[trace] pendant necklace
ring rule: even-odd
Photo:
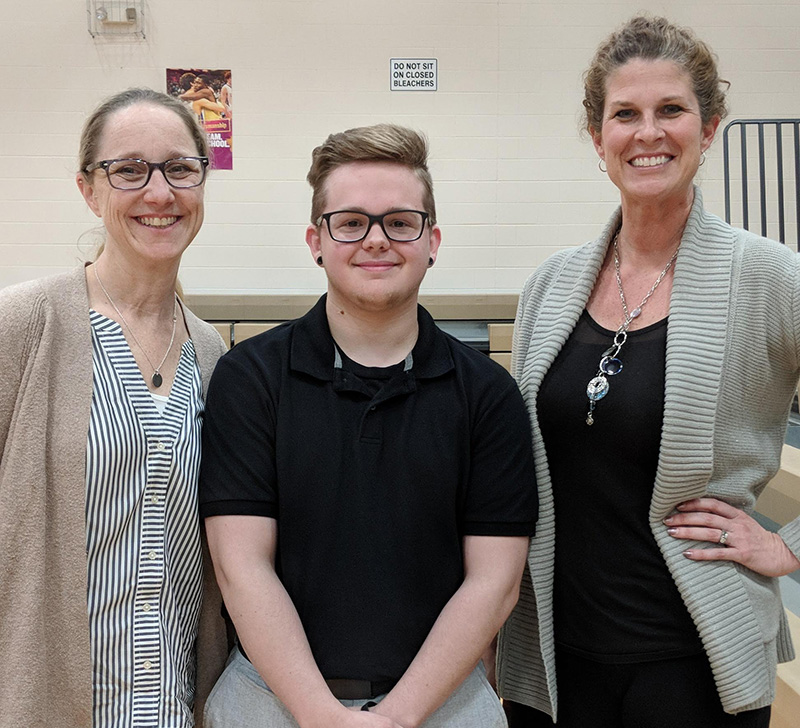
[[[177,312],[178,304],[176,295],[174,305],[172,331],[171,338],[167,349],[159,365],[155,367],[122,313],[113,300],[101,280],[97,271],[97,264],[92,265],[97,281],[109,302],[118,315],[125,326],[130,333],[138,347],[142,352],[151,368],[154,370],[151,379],[152,384],[155,388],[159,388],[163,382],[163,378],[160,372],[161,367],[163,366],[172,348],[174,342],[176,331]]]
[[[628,331],[631,324],[641,313],[643,308],[654,293],[675,262],[680,246],[675,251],[672,256],[638,306],[629,313],[621,280],[619,255],[617,242],[619,233],[618,229],[612,242],[613,250],[613,257],[617,287],[623,311],[623,320],[614,336],[612,345],[604,351],[601,357],[596,375],[589,381],[586,391],[589,402],[589,407],[585,423],[590,426],[594,424],[593,412],[598,401],[607,395],[609,388],[608,377],[617,375],[624,367],[618,356],[627,339]]]

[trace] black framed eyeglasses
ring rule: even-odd
[[[83,172],[88,173],[98,169],[104,169],[111,187],[122,190],[136,190],[144,188],[150,181],[153,171],[157,169],[161,171],[167,183],[174,188],[182,189],[200,186],[204,181],[209,161],[208,157],[177,157],[159,163],[138,159],[130,158],[99,161],[84,168]]]
[[[319,217],[318,224],[325,220],[330,236],[334,241],[344,243],[356,243],[365,240],[373,224],[379,224],[386,238],[394,242],[413,242],[421,237],[429,214],[420,210],[392,210],[381,215],[371,215],[360,211],[348,210],[343,210],[324,213]]]

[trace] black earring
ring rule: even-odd
[[[321,255],[316,258],[316,264],[321,267],[323,266],[323,259]]]
[[[431,256],[430,258],[429,256],[428,267],[432,267],[434,264],[434,260]]]

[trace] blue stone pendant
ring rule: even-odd
[[[617,358],[612,358],[605,356],[600,360],[599,369],[605,374],[611,376],[618,374],[622,370],[623,366],[622,362]]]

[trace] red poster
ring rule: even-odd
[[[233,170],[232,137],[232,90],[231,71],[224,69],[166,69],[167,93],[185,102],[198,116],[208,135],[210,150],[210,166],[214,169]]]

